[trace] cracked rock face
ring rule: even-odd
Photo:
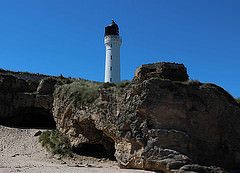
[[[38,87],[39,83],[38,81],[28,80],[23,79],[15,76],[15,75],[7,73],[0,73],[0,121],[2,125],[18,126],[35,127],[52,127],[56,126],[51,113],[53,98],[52,93],[44,94],[36,93],[37,88],[47,88],[43,85]]]
[[[145,64],[140,66],[135,70],[134,75],[133,81],[136,82],[141,82],[148,79],[153,78],[157,78],[168,79],[174,81],[186,81],[188,80],[188,76],[186,67],[182,64],[166,62],[157,62],[159,63]]]
[[[214,165],[230,169],[240,169],[239,153],[240,151],[240,107],[230,95],[221,88],[213,84],[205,84],[190,82],[177,82],[159,79],[149,79],[137,84],[130,84],[124,88],[116,87],[103,88],[99,89],[100,96],[92,103],[76,106],[74,103],[74,94],[67,97],[60,97],[61,91],[55,93],[53,107],[53,113],[58,129],[67,135],[72,145],[79,148],[84,143],[99,144],[103,144],[105,148],[110,151],[108,141],[114,141],[115,145],[115,156],[120,165],[125,168],[136,168],[167,172],[180,172],[204,169],[204,167],[193,165],[194,162],[209,166]],[[207,167],[206,172],[224,172],[221,168]]]
[[[195,172],[224,172],[224,170],[210,165],[222,167],[229,170],[240,169],[240,106],[228,93],[221,88],[213,84],[202,84],[198,82],[190,81],[184,82],[178,81],[164,80],[159,78],[143,79],[136,83],[132,83],[125,86],[103,85],[99,83],[82,80],[70,80],[62,83],[53,79],[44,79],[40,82],[17,77],[18,73],[14,75],[6,73],[0,73],[0,120],[1,124],[10,125],[27,125],[37,126],[36,122],[44,123],[52,121],[62,133],[66,134],[73,147],[80,151],[91,147],[104,148],[106,156],[114,154],[120,166],[126,168],[135,168],[174,173],[178,172],[180,173],[192,171]],[[40,76],[26,75],[24,77],[38,78]]]

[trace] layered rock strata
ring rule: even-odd
[[[141,82],[147,79],[153,78],[170,79],[168,80],[179,81],[186,81],[188,80],[188,76],[186,67],[182,64],[166,62],[158,62],[160,63],[145,64],[140,66],[135,70],[134,75],[133,82]]]
[[[52,126],[56,124],[57,128],[68,137],[71,144],[76,150],[90,146],[103,146],[109,155],[114,155],[120,166],[126,168],[135,168],[174,173],[179,172],[226,172],[222,169],[210,165],[222,167],[228,170],[240,170],[240,105],[225,90],[213,84],[203,84],[197,81],[171,80],[155,75],[144,78],[135,78],[136,82],[120,84],[119,85],[98,83],[79,79],[68,80],[45,77],[40,80],[34,80],[34,75],[28,74],[21,78],[16,72],[12,74],[0,72],[0,123],[6,125],[33,126]],[[32,80],[25,80],[29,75]]]
[[[111,87],[99,88],[100,95],[93,103],[85,104],[77,107],[74,103],[74,95],[64,98],[58,97],[63,94],[60,88],[55,94],[53,106],[53,113],[58,129],[67,135],[74,147],[81,147],[84,143],[95,144],[102,144],[108,151],[114,151],[111,147],[113,142],[115,147],[115,157],[121,166],[125,168],[136,168],[167,172],[182,171],[186,169],[197,168],[193,166],[183,167],[185,165],[190,165],[193,163],[199,163],[205,165],[215,165],[223,167],[227,169],[240,169],[240,160],[239,156],[240,148],[240,129],[239,125],[240,121],[240,107],[232,97],[225,91],[221,88],[213,84],[203,84],[194,81],[184,82],[180,82],[153,78],[145,80],[141,83],[130,84],[124,88],[115,86]]]
[[[42,93],[36,91],[46,90],[46,84],[48,80],[42,79],[42,82],[40,82],[40,86],[38,81],[30,80],[26,80],[15,76],[15,74],[4,73],[0,73],[0,122],[2,125],[17,126],[42,127],[42,126],[47,127],[55,127],[55,123],[52,116],[51,109],[52,109],[53,97],[52,95],[53,91],[49,92]],[[52,87],[54,88],[54,84]]]

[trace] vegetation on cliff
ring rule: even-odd
[[[61,100],[63,100],[67,98],[74,98],[75,107],[76,106],[80,106],[92,103],[93,102],[99,97],[99,89],[101,88],[118,87],[123,88],[130,84],[132,82],[125,80],[127,81],[123,81],[117,85],[113,83],[108,83],[96,82],[83,79],[62,79],[62,85],[58,86],[54,93],[55,97],[57,94]]]
[[[180,81],[175,81],[168,79],[163,79],[153,76],[143,81],[124,81],[118,84],[94,82],[82,79],[66,78],[61,75],[58,77],[48,77],[43,79],[34,86],[26,83],[26,79],[19,78],[11,74],[1,74],[2,79],[0,85],[5,86],[6,90],[1,90],[2,97],[6,104],[1,104],[3,112],[7,112],[5,108],[17,103],[19,109],[12,107],[10,112],[15,123],[17,117],[22,117],[22,121],[26,123],[26,113],[33,116],[29,117],[31,125],[40,115],[45,123],[47,117],[53,117],[49,113],[53,113],[54,121],[58,130],[44,132],[39,139],[43,146],[53,154],[57,154],[63,156],[72,156],[72,146],[75,150],[84,150],[83,146],[100,146],[108,152],[115,155],[117,161],[126,168],[134,168],[147,169],[166,172],[175,169],[181,169],[184,165],[193,163],[191,159],[195,160],[202,164],[208,163],[219,166],[223,166],[228,169],[234,169],[239,168],[238,160],[234,160],[237,151],[239,153],[239,128],[240,98],[234,99],[230,94],[220,87],[214,84],[202,83],[196,80]],[[40,110],[45,114],[35,114]],[[16,109],[21,111],[16,113]],[[43,119],[43,115],[47,114]],[[61,134],[62,132],[66,137]]]
[[[50,131],[46,131],[42,133],[41,134],[39,137],[39,141],[42,145],[44,147],[53,154],[53,155],[58,154],[62,157],[72,157],[72,149],[70,144],[67,138],[57,130],[52,130]]]
[[[99,82],[95,82],[82,79],[75,79],[69,84],[65,84],[61,86],[60,86],[55,90],[54,95],[59,95],[59,97],[62,101],[63,100],[67,98],[74,98],[74,102],[76,106],[80,106],[88,103],[92,103],[94,100],[98,98],[99,94],[98,89],[103,84]]]

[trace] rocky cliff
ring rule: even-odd
[[[54,127],[55,123],[53,119],[51,110],[52,108],[52,104],[53,100],[52,93],[54,89],[54,85],[51,85],[52,89],[49,90],[48,82],[55,79],[50,78],[48,79],[44,76],[34,75],[12,72],[1,70],[0,73],[0,121],[2,125],[20,126],[43,127],[41,126],[48,127]],[[29,79],[27,80],[23,78],[29,78],[29,76],[35,79],[43,78],[44,79],[40,82],[36,80]],[[47,90],[48,88],[48,92],[44,92],[43,90]]]
[[[115,156],[120,165],[126,168],[137,168],[168,172],[173,172],[188,164],[197,163],[205,165],[215,165],[230,169],[240,169],[240,160],[239,156],[240,148],[240,130],[239,126],[240,120],[240,107],[230,95],[221,88],[213,84],[202,84],[198,82],[179,82],[152,78],[141,83],[133,83],[124,87],[118,86],[110,87],[106,86],[99,89],[99,97],[91,103],[87,103],[76,106],[75,94],[69,94],[63,86],[59,88],[55,92],[53,108],[53,114],[58,128],[68,136],[73,146],[80,148],[85,144],[101,144],[110,152],[115,152]],[[67,96],[64,99],[61,95]]]
[[[79,79],[74,79],[62,82],[51,79],[43,79],[40,83],[36,83],[32,89],[29,89],[32,85],[26,81],[22,90],[17,81],[22,80],[11,76],[9,80],[5,75],[1,75],[0,85],[2,89],[0,93],[1,118],[1,122],[9,122],[9,119],[13,121],[19,115],[18,108],[41,108],[52,112],[57,128],[69,138],[71,144],[76,151],[102,146],[109,157],[114,155],[120,166],[127,168],[136,168],[167,172],[186,172],[190,171],[201,172],[225,172],[221,169],[216,167],[211,167],[211,165],[222,167],[228,170],[233,170],[240,169],[240,106],[229,94],[220,87],[213,84],[203,84],[197,81],[173,81],[171,80],[151,77],[145,80],[118,84],[105,84]],[[50,97],[49,101],[39,103],[36,101],[38,97]],[[24,95],[23,100],[15,96],[20,94]]]

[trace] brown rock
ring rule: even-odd
[[[41,80],[37,89],[37,93],[41,95],[45,95],[52,94],[55,88],[55,84],[57,83],[57,80],[53,78],[46,78]]]
[[[191,172],[196,173],[226,173],[226,171],[218,167],[212,167],[214,166],[209,167],[197,165],[198,164],[194,164],[192,165],[185,165],[178,170],[177,173],[187,173]]]
[[[51,108],[58,129],[67,136],[75,151],[90,150],[97,148],[102,149],[98,153],[105,157],[115,157],[121,167],[145,169],[169,173],[184,172],[225,172],[221,169],[210,165],[220,166],[227,169],[240,169],[240,106],[228,93],[221,88],[213,84],[205,84],[195,81],[184,81],[187,79],[183,67],[181,74],[177,77],[167,71],[162,74],[161,69],[168,69],[168,65],[163,62],[164,66],[156,67],[156,72],[145,73],[143,69],[138,72],[134,80],[138,82],[122,86],[106,85],[102,87],[100,83],[83,80],[70,80],[64,85],[57,87],[55,81],[43,80],[37,91],[36,84],[16,77],[10,74],[0,74],[0,123],[14,125],[33,125],[37,122],[52,123]],[[193,164],[198,163],[205,166]],[[149,65],[147,69],[151,69]]]
[[[133,168],[148,169],[157,171],[172,172],[180,169],[183,165],[192,164],[194,160],[204,165],[215,165],[230,169],[240,169],[240,163],[238,157],[240,150],[240,107],[230,95],[221,88],[213,84],[203,84],[194,81],[184,82],[165,80],[153,78],[137,84],[132,84],[124,88],[112,87],[99,89],[100,97],[92,103],[78,106],[74,105],[74,94],[69,94],[69,97],[60,98],[60,95],[64,95],[61,91],[55,94],[53,109],[54,118],[60,131],[66,134],[73,146],[81,148],[83,144],[101,144],[107,149],[107,145],[111,146],[115,144],[115,154],[116,159],[121,166],[127,168]]]
[[[187,81],[188,79],[188,77],[187,70],[183,64],[172,63],[166,62],[158,62],[160,63],[147,64],[139,66],[135,71],[134,74],[133,82],[141,82],[148,79],[152,78],[156,78],[167,79],[174,81]]]
[[[40,95],[36,94],[37,88],[39,81],[26,80],[15,76],[19,73],[16,72],[12,74],[9,71],[7,74],[5,70],[5,73],[0,73],[0,123],[3,125],[29,126],[34,127],[50,126],[54,127],[55,123],[51,114],[52,104],[53,100],[53,96],[49,93],[49,95]],[[32,77],[35,75],[29,75]]]

